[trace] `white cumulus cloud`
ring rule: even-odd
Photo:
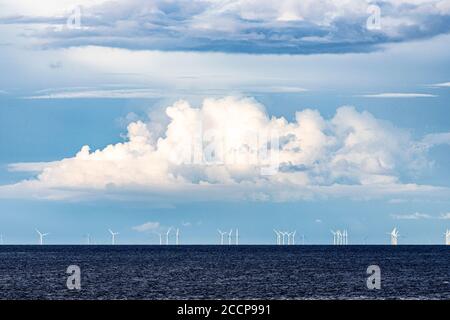
[[[216,99],[205,99],[200,107],[193,107],[189,102],[181,100],[165,109],[167,119],[162,126],[153,120],[130,122],[125,142],[108,145],[105,149],[91,150],[89,146],[83,146],[73,157],[46,163],[19,163],[11,165],[10,170],[32,172],[36,177],[11,185],[0,186],[0,197],[30,197],[50,199],[87,198],[100,194],[116,198],[141,197],[151,201],[155,199],[218,200],[264,200],[286,201],[324,196],[369,197],[392,194],[448,193],[445,188],[402,183],[400,176],[410,173],[414,174],[426,165],[426,148],[421,148],[420,143],[413,140],[408,132],[376,118],[368,112],[359,112],[353,107],[345,106],[338,109],[332,118],[326,119],[317,110],[305,109],[297,112],[293,121],[269,116],[262,105],[252,98],[230,97]]]

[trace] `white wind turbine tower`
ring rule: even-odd
[[[391,245],[397,245],[398,243],[398,239],[399,233],[396,227],[391,231],[390,235],[391,237]]]
[[[176,245],[179,245],[179,228],[177,228],[176,231]]]
[[[287,238],[287,244],[290,245],[291,245],[292,241],[291,240],[292,238],[290,237],[294,234],[291,232],[286,232]]]
[[[162,245],[162,234],[157,232],[155,232],[159,237],[159,244]]]
[[[228,244],[231,245],[232,243],[232,233],[233,231],[232,228],[228,234]]]
[[[90,245],[91,243],[90,234],[87,234],[86,237],[86,241],[87,245]]]
[[[240,230],[236,229],[235,234],[236,240],[235,238],[236,242],[236,245],[239,245],[239,231]]]
[[[45,236],[49,235],[49,233],[41,233],[39,230],[35,229],[36,231],[39,235],[39,244],[42,245],[43,245],[43,241]]]
[[[292,245],[295,245],[295,241],[296,229],[292,234]]]
[[[114,232],[110,229],[108,229],[108,230],[112,237],[112,245],[115,245],[115,236],[119,234],[118,232]]]
[[[281,232],[280,230],[280,233],[282,237],[282,245],[285,245],[285,236],[289,233],[285,232]]]
[[[224,237],[227,233],[228,232],[223,232],[219,229],[216,230],[219,232],[220,236],[220,244],[223,245],[224,245]]]
[[[343,245],[347,245],[348,243],[348,234],[347,230],[344,230],[343,233]]]
[[[280,232],[274,229],[273,231],[275,232],[277,239],[277,245],[280,245],[281,243],[281,236]]]
[[[333,234],[333,245],[336,245],[337,244],[337,240],[336,242],[337,238],[337,232],[336,232],[332,230],[331,229],[331,233]]]
[[[445,235],[445,241],[446,245],[450,245],[450,230],[448,229],[447,228]]]
[[[172,229],[172,227],[169,227],[168,231],[166,233],[166,245],[170,244],[169,243],[169,236],[170,232]]]
[[[343,243],[343,235],[341,231],[339,230],[337,230],[337,239],[338,245],[342,245]]]

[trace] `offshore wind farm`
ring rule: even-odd
[[[450,300],[450,0],[39,0],[0,0],[0,299],[402,299]]]
[[[151,234],[157,235],[157,241],[148,240],[139,243],[137,242],[118,241],[117,236],[121,233],[106,229],[110,235],[110,243],[106,242],[102,244],[119,245],[117,244],[130,245],[180,245],[184,244],[189,245],[237,245],[241,244],[248,245],[306,245],[305,240],[305,235],[301,234],[302,242],[296,243],[296,238],[297,230],[290,231],[273,229],[275,236],[274,240],[266,242],[254,241],[250,238],[244,237],[245,241],[240,243],[240,236],[238,227],[229,231],[222,231],[217,228],[218,236],[218,242],[201,241],[197,243],[186,239],[186,243],[180,242],[180,235],[181,231],[179,227],[176,228],[170,227],[164,232],[159,232],[153,231]],[[308,245],[369,245],[367,242],[367,237],[363,237],[360,242],[356,241],[352,243],[349,242],[349,234],[347,229],[341,230],[330,230],[332,237],[329,243],[317,242],[309,242]],[[400,244],[409,245],[420,245],[420,243],[409,243],[407,242],[399,243],[400,234],[398,228],[394,227],[391,232],[385,233],[390,237],[386,237],[386,241],[375,242],[371,245],[390,245],[395,246]],[[93,241],[93,235],[89,233],[81,237],[79,242],[66,243],[67,244],[89,245],[100,244]],[[445,229],[444,235],[442,243],[424,243],[421,245],[450,245],[450,229]],[[39,235],[36,244],[43,245],[48,244],[43,240],[51,233],[42,233],[37,229],[34,231]],[[8,244],[4,239],[4,234],[0,233],[0,245]],[[50,244],[59,245],[64,245],[65,243],[54,239]],[[9,244],[16,245],[26,245],[31,243],[24,243],[16,242]]]

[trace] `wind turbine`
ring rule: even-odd
[[[348,244],[348,234],[347,230],[344,230],[343,233],[343,244],[346,245]]]
[[[169,236],[170,232],[172,229],[172,227],[169,227],[168,231],[166,233],[166,245],[170,244],[169,243]]]
[[[286,232],[287,238],[287,244],[290,245],[291,243],[291,237],[292,233],[288,232]]]
[[[292,245],[295,245],[295,241],[296,229],[292,234]]]
[[[398,231],[396,227],[394,227],[394,228],[391,232],[390,234],[391,238],[391,245],[397,245],[398,243],[399,232]]]
[[[39,244],[42,245],[43,245],[43,240],[45,236],[49,235],[49,233],[41,233],[39,230],[35,229],[36,231],[39,235]]]
[[[226,232],[222,232],[221,230],[217,229],[217,231],[218,231],[220,235],[220,240],[221,238],[220,242],[222,246],[224,243],[224,235],[228,233]]]
[[[232,243],[232,233],[233,231],[232,228],[228,234],[228,244],[231,245]]]
[[[365,245],[367,245],[368,236],[364,236],[363,243]]]
[[[273,231],[276,233],[277,239],[277,245],[280,245],[281,243],[281,236],[280,232],[274,229]]]
[[[176,231],[176,245],[179,245],[179,228],[177,228]]]
[[[447,228],[445,235],[445,243],[446,245],[450,245],[450,230],[448,229]]]
[[[340,230],[337,231],[338,235],[338,243],[339,245],[343,245],[344,243],[344,239],[343,232]]]
[[[239,245],[239,231],[237,228],[235,233],[236,241],[236,245]]]
[[[281,232],[280,230],[280,234],[282,235],[282,245],[285,245],[285,237],[287,234],[287,232]]]
[[[159,244],[162,245],[162,234],[160,233],[155,232],[159,237]]]
[[[333,245],[336,245],[337,243],[336,239],[337,237],[337,232],[336,232],[332,230],[331,231],[332,235],[333,233]]]
[[[87,245],[90,245],[91,243],[90,238],[90,234],[87,234],[86,237],[86,241]]]
[[[110,229],[107,230],[110,232],[110,233],[112,237],[112,245],[115,245],[115,236],[119,234],[118,232],[114,232]]]

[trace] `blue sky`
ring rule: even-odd
[[[450,65],[449,48],[450,8],[449,1],[350,1],[344,7],[335,1],[304,2],[238,1],[128,1],[117,4],[107,1],[44,1],[38,5],[25,1],[0,1],[0,124],[0,231],[8,243],[36,243],[35,227],[51,233],[47,243],[80,243],[88,232],[97,243],[109,243],[108,227],[120,232],[118,243],[158,243],[156,232],[165,232],[169,226],[180,228],[183,243],[217,243],[217,229],[239,228],[242,243],[274,243],[273,229],[295,229],[306,237],[306,243],[331,243],[330,229],[348,228],[350,243],[388,243],[387,233],[396,225],[400,230],[401,243],[441,243],[450,218]],[[188,145],[199,121],[204,130],[227,130],[223,138],[234,146],[242,147],[239,137],[248,132],[276,132],[281,146],[277,173],[261,176],[261,163],[215,164],[178,163],[180,147]],[[375,4],[380,10],[379,29],[366,28]],[[80,25],[65,24],[71,17],[80,11]]]

